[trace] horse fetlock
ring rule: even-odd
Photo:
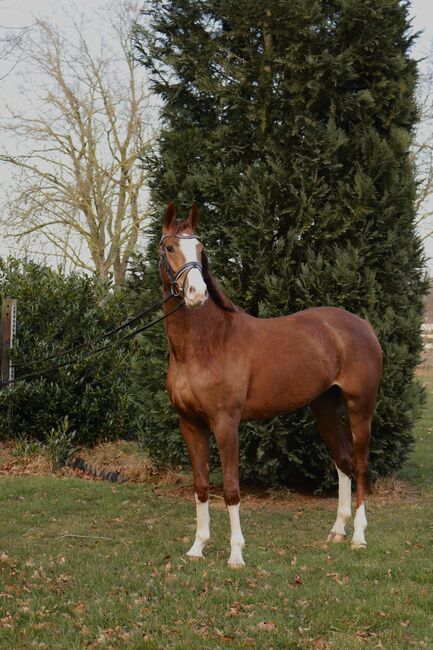
[[[206,486],[195,485],[194,488],[195,493],[196,497],[196,501],[198,501],[201,503],[205,503],[208,501],[209,495],[209,488],[206,484]]]
[[[352,548],[357,548],[364,547],[366,546],[366,542],[364,533],[365,527],[355,527],[353,535],[351,545],[352,543]]]
[[[236,547],[232,546],[230,556],[228,561],[228,565],[233,568],[237,568],[245,566],[245,563],[242,555],[242,551],[243,545],[237,544]]]
[[[192,546],[186,554],[190,557],[197,558],[203,558],[203,550],[210,538],[210,534],[208,529],[208,531],[203,531],[197,532],[194,542]]]
[[[242,535],[238,535],[231,538],[231,552],[230,557],[228,561],[229,566],[236,568],[241,567],[245,565],[242,555],[242,551],[245,544],[245,541]]]
[[[351,515],[351,509],[349,508],[338,508],[337,513],[337,518],[345,522],[346,522],[350,519]]]
[[[337,512],[337,517],[333,526],[331,530],[330,539],[333,535],[332,541],[341,541],[345,537],[346,533],[345,527],[347,522],[351,516],[351,510],[349,509],[339,508]]]
[[[187,551],[186,555],[193,558],[203,558],[203,552],[204,544],[196,540],[193,544],[191,548]]]
[[[203,547],[207,544],[210,538],[210,533],[208,532],[206,533],[197,533],[195,541],[196,543],[200,543],[202,546]]]
[[[365,536],[364,532],[367,526],[367,521],[365,513],[365,509],[364,502],[357,507],[354,523],[354,532],[352,540],[352,548],[366,548],[366,543]]]
[[[366,549],[367,543],[366,544],[365,540],[360,542],[354,541],[352,538],[351,547],[354,550],[361,550]]]

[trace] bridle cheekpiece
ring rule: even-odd
[[[165,254],[161,248],[160,257],[160,261],[165,269],[171,284],[170,290],[174,297],[179,297],[183,296],[185,283],[188,275],[191,270],[195,268],[199,270],[203,277],[203,268],[200,263],[193,261],[185,263],[176,273],[173,272],[168,262]],[[194,235],[162,235],[160,242],[161,247],[165,238],[170,237],[174,237],[180,239],[196,239],[201,243],[199,239]],[[184,276],[183,281],[181,284],[180,279],[183,274]]]

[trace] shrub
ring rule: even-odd
[[[91,444],[100,438],[109,439],[130,434],[132,414],[127,385],[130,362],[130,345],[115,345],[97,355],[88,357],[88,346],[74,355],[61,358],[61,362],[74,358],[76,362],[58,369],[54,368],[56,360],[43,361],[75,346],[94,342],[126,319],[126,295],[119,289],[114,290],[106,283],[93,276],[66,275],[34,262],[11,259],[0,261],[0,295],[18,299],[17,334],[13,358],[15,364],[33,363],[29,366],[17,365],[15,384],[0,389],[0,435],[7,437],[24,436],[44,442],[51,431],[58,431],[67,416],[70,429],[76,432],[75,443]],[[26,373],[43,370],[53,368],[35,377],[20,380]]]

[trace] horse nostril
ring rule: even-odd
[[[208,298],[208,294],[209,296],[208,291],[206,288],[204,294],[205,298]]]
[[[195,287],[193,286],[189,286],[188,291],[188,295],[193,296],[195,295],[196,291]]]

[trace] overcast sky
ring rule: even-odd
[[[33,15],[48,18],[56,23],[61,27],[67,29],[69,20],[61,3],[51,0],[0,0],[0,37],[5,35],[5,29],[16,30],[31,25]],[[415,30],[423,32],[414,49],[413,53],[416,58],[420,59],[428,54],[433,48],[433,0],[412,0],[413,26]],[[11,70],[11,64],[0,61],[0,94],[3,98],[14,96],[19,70],[19,66]],[[72,7],[74,15],[84,14],[91,18],[95,16],[96,11],[107,5],[107,1],[95,0],[76,0],[71,4],[67,4],[69,16]],[[8,174],[3,165],[0,165],[0,205],[4,199],[4,188],[8,180]],[[430,259],[430,269],[433,276],[433,236],[426,243],[426,252]],[[5,243],[0,232],[0,253],[5,254]],[[0,147],[4,149],[1,138],[0,133]],[[421,71],[424,64],[420,63]],[[433,218],[431,227],[433,230]]]

